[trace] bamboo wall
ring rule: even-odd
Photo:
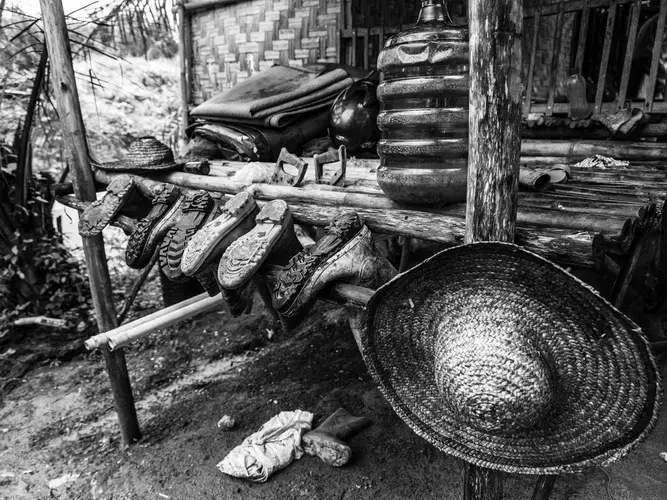
[[[256,72],[277,63],[288,65],[299,65],[321,61],[337,62],[339,27],[342,11],[342,2],[335,0],[250,0],[194,13],[191,19],[192,40],[193,100],[196,105],[215,93],[231,87]]]
[[[340,30],[346,28],[388,26],[400,27],[414,24],[421,4],[416,0],[248,0],[205,10],[195,11],[190,18],[192,49],[192,103],[197,104],[222,90],[230,88],[252,74],[276,63],[288,65],[300,65],[319,62],[338,62],[340,57]]]

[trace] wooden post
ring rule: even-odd
[[[502,0],[490,2],[483,0],[470,0],[469,5],[470,55],[469,165],[466,218],[466,242],[495,240],[513,242],[518,201],[518,187],[521,141],[520,131],[522,98],[521,59],[521,43],[523,6],[521,0]]]
[[[186,130],[189,125],[189,85],[190,75],[188,75],[188,64],[187,60],[188,56],[186,49],[186,29],[187,15],[183,3],[178,3],[179,36],[180,79],[181,105],[181,124],[179,136],[179,140],[186,141]]]
[[[77,198],[84,201],[94,201],[96,197],[93,173],[89,161],[89,155],[73,68],[66,23],[61,0],[40,0],[46,41],[51,67],[51,76],[65,144],[67,144],[69,162],[73,169],[74,189]],[[116,317],[103,241],[100,236],[83,238],[83,246],[97,323],[101,333],[116,327]],[[124,355],[123,351],[111,352],[106,347],[103,351],[124,442],[128,444],[140,438],[140,433]]]
[[[541,475],[538,479],[533,493],[532,500],[547,500],[549,499],[557,478],[557,475]]]
[[[464,461],[463,474],[463,500],[499,500],[503,498],[503,489],[502,472],[485,468],[479,467]]]
[[[468,12],[470,45],[469,163],[465,242],[486,241],[514,241],[514,237],[518,202],[518,188],[521,142],[522,80],[522,56],[521,47],[523,8],[522,0],[469,0]],[[464,462],[463,500],[501,500],[503,495],[502,473]]]

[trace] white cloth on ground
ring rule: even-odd
[[[269,420],[256,432],[249,436],[238,446],[233,449],[217,466],[225,474],[258,482],[265,482],[272,473],[287,466],[295,459],[301,458],[304,453],[301,443],[302,435],[310,430],[312,426],[313,414],[306,411],[296,410],[282,412]]]

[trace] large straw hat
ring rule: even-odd
[[[172,170],[178,168],[181,164],[175,161],[172,150],[166,145],[152,136],[143,136],[135,140],[130,144],[127,154],[123,160],[101,163],[99,167],[106,170],[141,171],[166,170]]]
[[[504,243],[478,243],[447,249],[387,283],[374,294],[367,306],[361,349],[370,372],[397,414],[418,434],[443,451],[477,465],[513,473],[550,474],[581,471],[591,467],[605,465],[624,456],[654,428],[662,397],[659,375],[647,341],[638,326],[582,282],[554,264],[515,245]]]

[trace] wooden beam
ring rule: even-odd
[[[521,142],[522,82],[522,48],[523,0],[501,0],[490,2],[483,0],[469,0],[468,17],[470,33],[469,150],[465,242],[486,241],[514,241],[518,201],[518,188]],[[463,476],[463,500],[500,500],[503,496],[503,476],[500,471],[490,470],[464,461]]]
[[[521,146],[522,60],[521,56],[522,18],[523,7],[521,0],[501,0],[497,2],[488,2],[481,0],[471,0],[469,4],[470,51],[469,167],[466,218],[466,242],[481,241],[513,241],[518,203],[518,184]]]
[[[558,476],[554,475],[541,475],[538,479],[533,493],[532,500],[547,500],[549,499]]]
[[[188,67],[187,61],[186,44],[186,24],[189,20],[186,18],[184,5],[181,2],[178,6],[179,38],[179,52],[180,74],[181,113],[181,126],[179,132],[180,139],[186,140],[186,130],[189,125],[189,93],[188,91],[190,76],[187,71]]]
[[[93,174],[89,160],[89,155],[72,62],[66,22],[61,0],[40,0],[45,35],[51,70],[51,80],[63,134],[64,142],[67,146],[68,160],[72,167],[75,194],[80,200],[91,202],[96,199],[96,193]],[[101,235],[93,237],[83,237],[83,246],[97,323],[100,331],[112,330],[116,325],[116,317],[104,245]],[[111,353],[106,347],[103,351],[124,442],[128,444],[141,438],[130,383],[123,351]]]

